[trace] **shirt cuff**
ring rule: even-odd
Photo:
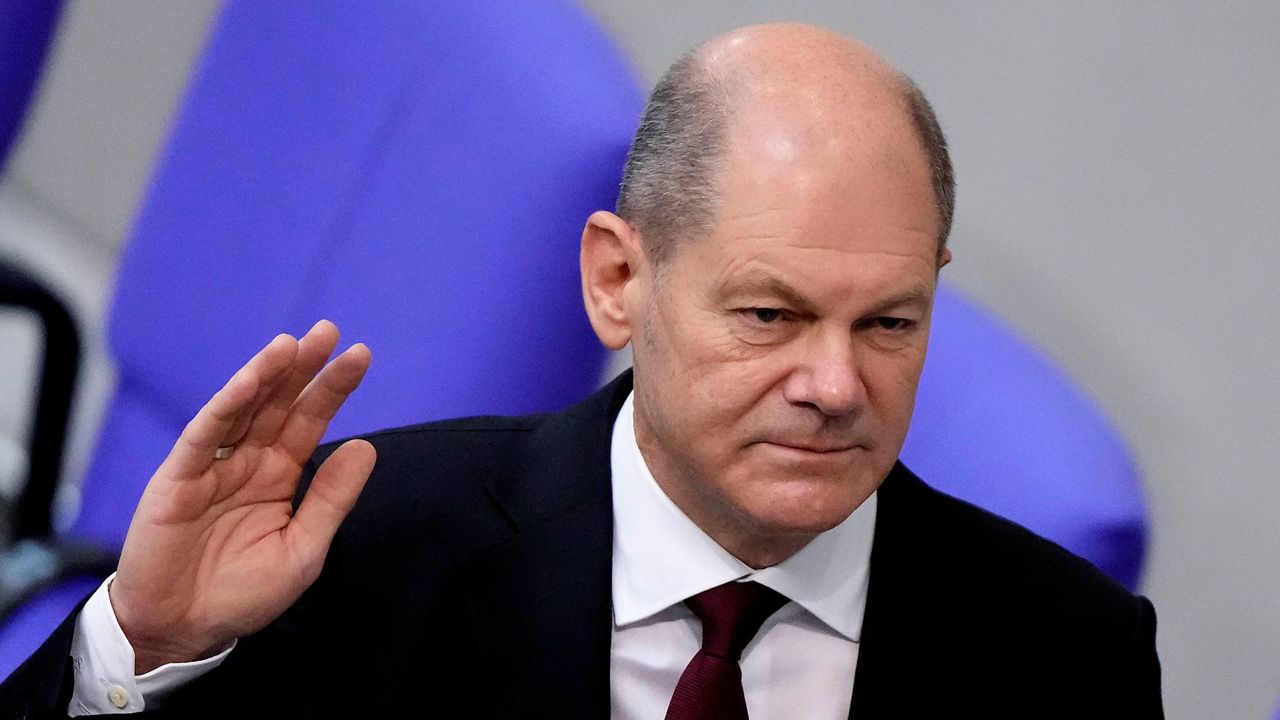
[[[220,665],[234,648],[235,644],[215,656],[194,662],[163,665],[141,676],[134,676],[134,652],[120,626],[111,606],[108,590],[114,573],[102,583],[89,599],[76,620],[71,649],[71,659],[74,670],[74,687],[67,714],[72,717],[95,714],[120,714],[141,712],[149,705],[154,708],[175,691]]]

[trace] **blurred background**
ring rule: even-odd
[[[584,5],[628,55],[639,85],[646,89],[682,50],[720,31],[749,22],[784,19],[811,21],[857,35],[911,75],[930,97],[949,136],[960,185],[952,245],[956,259],[943,275],[1037,344],[1095,399],[1126,439],[1141,471],[1150,525],[1148,561],[1139,587],[1157,606],[1167,714],[1172,718],[1268,718],[1280,697],[1280,409],[1280,290],[1280,82],[1280,6],[1273,2],[1042,2],[704,2],[585,0]],[[0,178],[0,253],[62,295],[81,327],[84,349],[58,498],[60,518],[76,515],[78,478],[84,474],[117,372],[103,337],[116,270],[186,92],[223,7],[217,0],[75,1],[63,4],[34,93]],[[0,495],[13,498],[25,473],[42,331],[28,313],[0,308]]]

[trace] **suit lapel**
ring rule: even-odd
[[[591,398],[561,414],[549,417],[529,440],[520,478],[496,478],[488,491],[514,528],[509,539],[465,566],[460,580],[482,680],[479,688],[490,691],[481,703],[496,717],[600,718],[609,716],[609,670],[612,621],[611,592],[612,511],[609,463],[612,422],[631,387],[629,372]]]
[[[931,568],[936,562],[923,550],[917,496],[928,488],[899,462],[879,488],[879,502],[869,575],[868,596],[861,637],[850,716],[859,720],[916,716],[912,710],[930,702],[915,686],[943,642],[933,624],[932,593],[925,583],[935,574]]]

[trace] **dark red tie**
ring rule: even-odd
[[[684,671],[675,690],[666,715],[666,720],[748,720],[739,658],[766,619],[787,602],[786,598],[768,587],[752,582],[729,582],[689,598],[684,602],[702,622],[703,634],[702,648],[696,653]]]

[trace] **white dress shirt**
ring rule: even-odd
[[[154,706],[160,704],[166,696],[221,664],[236,645],[213,657],[195,662],[164,665],[140,676],[134,676],[134,651],[120,627],[110,603],[108,590],[114,573],[102,583],[85,605],[76,621],[70,653],[74,671],[73,694],[67,711],[70,717],[97,714],[124,714],[142,712],[148,703]]]
[[[776,566],[756,571],[735,558],[697,527],[660,489],[642,458],[634,434],[633,399],[629,397],[615,421],[611,453],[615,528],[612,565],[614,622],[610,674],[613,720],[653,720],[663,718],[681,674],[701,645],[701,623],[683,603],[683,599],[729,581],[749,579],[769,587],[792,600],[767,620],[743,654],[741,662],[746,703],[751,720],[848,720],[865,603],[877,500],[875,493],[848,518]]]
[[[682,604],[685,598],[729,581],[748,579],[766,585],[792,600],[767,620],[743,654],[741,663],[747,706],[752,720],[831,720],[848,718],[868,581],[869,563],[876,512],[875,493],[847,519],[777,566],[755,571],[720,547],[675,506],[656,484],[639,451],[634,432],[632,397],[628,398],[615,421],[611,452],[614,528],[612,564],[613,624],[610,675],[613,720],[662,719],[681,674],[701,645],[701,622]],[[134,653],[117,622],[108,597],[109,577],[87,603],[76,622],[71,652],[75,678],[69,716],[138,712],[220,664],[235,647],[203,661],[165,665],[139,677],[133,675]]]

